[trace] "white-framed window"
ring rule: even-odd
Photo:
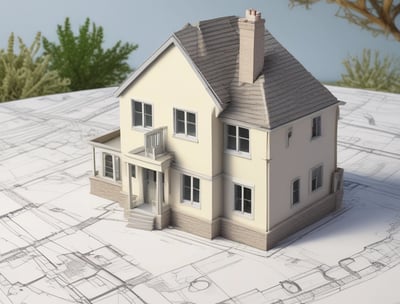
[[[118,181],[121,179],[120,174],[120,158],[117,156],[107,153],[103,153],[103,176]]]
[[[247,214],[250,215],[253,213],[252,194],[252,189],[248,187],[238,184],[234,184],[234,210],[239,212],[243,214]]]
[[[200,202],[200,179],[195,177],[183,174],[182,177],[182,201],[185,202],[189,202],[193,204],[199,204]]]
[[[153,117],[152,105],[147,103],[132,100],[132,126],[136,127],[151,128],[152,128],[153,124],[153,122],[152,115]]]
[[[321,136],[321,116],[317,116],[312,119],[312,136],[310,137],[315,138]]]
[[[250,146],[249,133],[249,129],[233,125],[226,124],[226,149],[229,150],[244,153],[249,153]]]
[[[174,109],[174,130],[176,135],[180,135],[192,137],[197,137],[196,113],[191,112],[177,109]]]
[[[300,178],[295,178],[291,183],[291,201],[292,207],[300,202]]]
[[[317,190],[321,187],[322,187],[323,179],[322,181],[323,175],[323,166],[321,165],[319,165],[311,169],[310,185],[311,191],[312,192],[313,192]]]

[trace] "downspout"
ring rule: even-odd
[[[270,230],[270,152],[271,148],[270,143],[270,131],[267,131],[267,144],[266,171],[266,193],[267,191],[266,199],[267,209],[266,207],[267,212],[266,219],[266,229],[268,233]]]

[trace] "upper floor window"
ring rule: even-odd
[[[246,187],[242,185],[235,184],[234,187],[234,210],[247,214],[252,214],[252,192],[251,188]]]
[[[321,136],[321,116],[316,116],[318,117],[314,117],[312,121],[312,138],[313,138]]]
[[[291,201],[292,205],[295,205],[299,203],[300,201],[300,179],[298,178],[294,180],[293,179],[291,186]]]
[[[142,102],[134,101],[133,99],[132,104],[132,121],[133,119],[132,125],[135,126],[147,128],[152,128],[153,124],[152,115],[152,106],[153,105]]]
[[[315,191],[321,187],[322,187],[322,174],[323,169],[322,165],[318,165],[320,166],[315,167],[312,169],[311,170],[311,191]]]
[[[174,126],[175,130],[175,134],[181,134],[187,136],[195,137],[197,136],[196,125],[196,114],[191,112],[175,109],[174,110],[174,119],[175,121]]]
[[[200,201],[200,179],[192,176],[187,175],[183,175],[182,186],[183,191],[182,195],[183,201],[185,201],[193,203],[199,203]]]
[[[237,126],[229,125],[227,125],[227,139],[226,148],[229,150],[233,150],[233,151],[249,153],[249,129]]]

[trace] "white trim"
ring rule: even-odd
[[[251,137],[250,133],[251,129],[240,125],[224,124],[224,152],[228,154],[233,154],[231,155],[239,156],[244,158],[251,159]],[[248,130],[249,135],[248,140],[249,146],[249,150],[248,152],[242,151],[239,150],[239,137],[240,139],[239,132],[239,128],[246,129]],[[231,149],[228,149],[228,126],[231,126],[236,128],[236,136],[235,134],[236,142],[236,148],[235,150]]]
[[[310,140],[312,141],[322,137],[322,113],[321,113],[318,115],[312,116],[311,119],[311,133]],[[314,136],[313,135],[314,119],[318,118],[319,116],[319,128],[317,129],[319,134]]]
[[[181,108],[175,108],[174,106],[173,111],[173,136],[177,138],[188,140],[194,142],[198,142],[198,113],[193,111],[185,110]],[[195,131],[196,135],[195,136],[189,135],[187,133],[187,115],[188,113],[193,114],[195,117]],[[176,119],[177,121],[176,111],[180,111],[184,113],[184,133],[177,133],[176,130]]]
[[[301,195],[300,197],[301,191],[301,178],[299,177],[295,177],[297,178],[292,179],[290,183],[290,202],[291,208],[298,206],[301,202]],[[293,186],[295,181],[299,180],[299,198],[298,202],[294,203],[293,200]]]
[[[131,110],[131,128],[137,130],[142,131],[146,131],[154,129],[154,107],[153,103],[135,99],[136,98],[131,98],[131,106],[130,104]],[[134,107],[134,103],[141,103],[142,107],[142,125],[135,125],[134,117],[135,111]],[[151,127],[145,126],[145,110],[144,112],[145,105],[147,105],[151,106]]]
[[[309,191],[310,193],[314,193],[317,192],[323,188],[324,183],[323,174],[324,172],[323,163],[319,163],[311,168],[309,172]],[[315,190],[312,190],[312,172],[316,169],[318,168],[321,167],[321,186],[316,188]]]
[[[112,180],[115,182],[121,182],[122,179],[121,174],[121,160],[120,156],[107,152],[101,152],[102,154],[102,169],[101,176],[104,178]],[[112,177],[104,175],[106,174],[106,166],[105,168],[106,163],[105,160],[106,156],[111,156],[112,168],[112,172],[113,176]],[[117,169],[118,166],[118,171]],[[116,178],[119,177],[118,179]]]
[[[189,205],[196,208],[201,209],[201,180],[199,177],[191,175],[184,174],[180,174],[180,200],[181,204],[185,205]],[[190,178],[190,195],[191,199],[190,200],[184,199],[184,191],[185,187],[184,182],[184,177],[186,176]],[[193,183],[194,183],[194,179],[197,179],[199,183],[199,189],[198,187],[199,196],[199,200],[198,202],[193,200],[193,192],[194,188]]]
[[[254,196],[255,198],[254,191],[254,186],[250,186],[245,184],[234,182],[232,182],[233,197],[233,201],[232,202],[233,207],[232,209],[234,214],[242,216],[249,219],[254,219],[255,211],[255,207]],[[251,193],[251,213],[244,212],[244,188],[250,189]],[[236,186],[240,186],[241,188],[241,194],[242,198],[241,203],[242,210],[240,211],[235,209],[236,196],[235,187]]]
[[[165,42],[136,70],[128,77],[114,93],[114,97],[120,97],[141,74],[143,72],[163,53],[171,46],[173,45],[178,48],[187,60],[191,67],[202,83],[204,87],[209,94],[213,100],[217,109],[217,117],[222,113],[223,109],[222,104],[216,93],[213,90],[210,85],[194,63],[190,57],[184,49],[175,35],[174,34]]]

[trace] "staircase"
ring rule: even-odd
[[[153,230],[154,226],[154,215],[138,208],[134,208],[134,209],[125,210],[128,221],[127,227],[138,229],[147,230]]]

